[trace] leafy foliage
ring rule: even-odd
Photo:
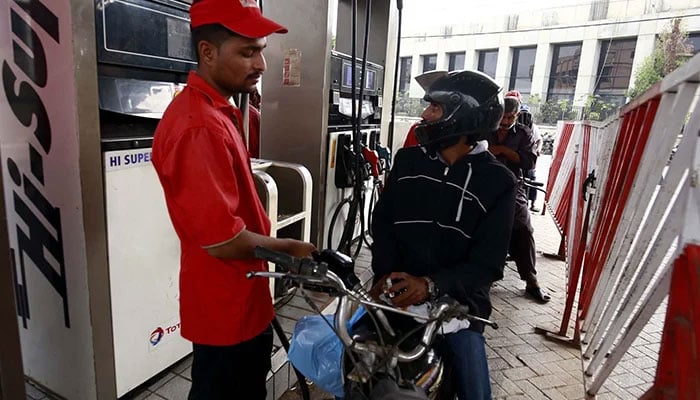
[[[549,100],[542,104],[539,111],[535,116],[535,123],[551,124],[555,124],[560,120],[570,120],[576,118],[576,113],[573,109],[569,99],[564,99],[560,100]]]
[[[692,46],[689,44],[687,32],[681,27],[681,18],[676,18],[671,21],[669,26],[660,34],[656,41],[654,50],[642,63],[636,72],[635,75],[633,88],[627,93],[628,97],[634,98],[643,93],[669,73],[684,63],[688,58],[692,51]]]
[[[527,104],[536,106],[542,103],[542,99],[540,95],[538,94],[530,94],[527,100]]]
[[[589,95],[586,101],[583,111],[583,119],[591,120],[596,121],[601,121],[609,117],[618,107],[618,105],[614,103],[608,103],[603,100],[600,95]]]

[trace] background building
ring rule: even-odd
[[[403,100],[397,111],[414,114],[408,105],[417,103],[411,98],[420,98],[424,93],[412,77],[432,69],[478,69],[493,77],[506,89],[518,89],[532,103],[566,100],[576,108],[584,107],[589,95],[599,95],[605,102],[620,105],[626,102],[625,94],[634,81],[634,74],[644,59],[652,53],[658,34],[669,27],[672,19],[680,17],[696,54],[700,49],[700,0],[580,0],[550,2],[557,5],[534,7],[517,6],[492,7],[489,14],[461,11],[463,18],[450,16],[451,23],[440,25],[436,18],[427,19],[424,24],[411,24],[402,36],[399,87]]]

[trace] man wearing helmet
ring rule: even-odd
[[[514,173],[516,177],[521,178],[534,168],[537,157],[534,140],[530,129],[523,125],[516,122],[519,115],[520,102],[517,97],[506,96],[504,102],[505,110],[501,121],[497,130],[488,134],[489,150],[495,156]],[[535,262],[536,258],[533,231],[528,210],[528,202],[526,190],[523,184],[519,182],[517,190],[515,206],[515,217],[509,250],[509,254],[515,262],[520,276],[526,283],[526,294],[532,297],[542,304],[550,301],[550,296],[540,288],[536,275]]]
[[[468,306],[473,314],[487,319],[492,311],[489,295],[491,283],[501,279],[513,221],[516,180],[512,173],[487,150],[487,142],[478,140],[485,134],[497,128],[503,112],[503,99],[498,86],[490,77],[475,71],[458,71],[444,74],[428,87],[425,98],[430,104],[422,114],[423,121],[414,130],[420,146],[404,148],[398,151],[387,183],[375,208],[372,225],[374,237],[372,266],[377,284],[373,290],[379,292],[387,278],[395,282],[387,290],[394,305],[401,307],[417,304],[438,296],[447,295]],[[458,395],[461,400],[492,398],[483,337],[483,324],[473,321],[469,328],[445,335],[445,357],[451,365]]]

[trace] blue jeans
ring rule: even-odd
[[[459,400],[483,400],[492,398],[490,380],[485,349],[485,340],[481,333],[469,330],[462,330],[457,332],[446,335],[445,340],[452,353],[447,357],[453,369],[454,384]]]

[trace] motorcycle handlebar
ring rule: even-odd
[[[300,259],[285,253],[272,250],[258,245],[254,250],[254,256],[257,258],[262,259],[275,264],[284,270],[287,270],[294,274],[305,276],[324,277],[328,269],[328,265],[322,262],[320,263],[308,258],[304,258]]]
[[[362,343],[354,341],[347,331],[347,323],[351,315],[351,303],[350,299],[372,308],[379,313],[384,310],[408,316],[427,321],[423,337],[419,345],[410,351],[395,350],[395,355],[399,362],[409,362],[418,359],[427,349],[427,343],[432,343],[438,324],[449,318],[465,318],[474,321],[478,321],[497,329],[498,325],[491,321],[474,316],[469,314],[469,307],[461,304],[448,297],[444,297],[435,302],[433,308],[428,317],[376,302],[346,286],[340,277],[328,269],[328,264],[307,258],[299,259],[287,254],[256,246],[254,253],[256,257],[273,263],[290,272],[285,273],[273,272],[247,272],[247,278],[260,277],[267,277],[279,279],[285,278],[317,285],[330,287],[338,290],[341,294],[335,322],[337,334],[346,347],[352,347],[358,351],[375,352],[374,348]]]
[[[543,182],[539,182],[526,177],[522,177],[521,179],[523,183],[527,186],[538,188],[539,187],[543,187],[544,185],[544,183]]]

